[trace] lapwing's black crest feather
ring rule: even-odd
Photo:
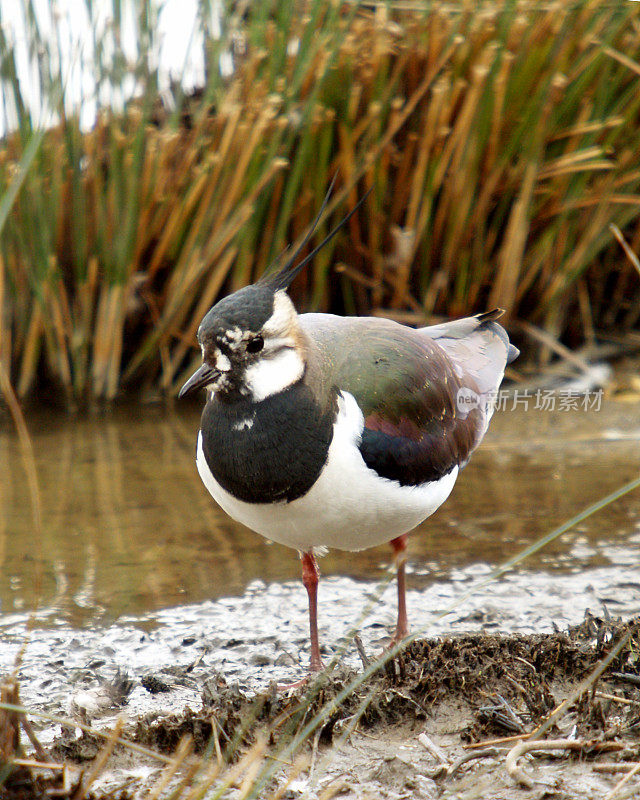
[[[334,175],[321,207],[303,240],[279,271],[274,274],[267,274],[259,281],[266,284],[275,291],[286,289],[300,272],[317,254],[344,226],[365,201],[372,190],[370,188],[355,206],[306,257],[296,264],[296,260],[301,252],[312,236],[324,212],[332,192],[337,175]]]
[[[301,270],[318,252],[346,223],[368,196],[368,192],[349,214],[347,214],[319,245],[300,262],[296,263],[297,258],[312,236],[325,210],[337,176],[334,176],[320,209],[304,238],[279,271],[274,274],[268,273],[255,283],[242,288],[218,301],[205,316],[200,326],[199,337],[213,339],[224,337],[225,333],[236,328],[246,331],[258,332],[273,313],[275,293],[279,290],[286,289]],[[288,248],[281,258],[289,252]]]

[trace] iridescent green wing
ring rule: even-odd
[[[457,466],[464,465],[484,434],[489,419],[482,388],[469,369],[459,365],[446,349],[423,331],[410,329],[387,320],[368,318],[347,318],[310,314],[301,316],[301,324],[318,348],[323,383],[353,394],[366,419],[360,449],[366,464],[380,475],[397,481],[403,485],[419,485],[437,480]],[[461,393],[478,397],[478,403],[458,403]],[[499,384],[506,359],[506,347],[502,346],[504,356],[502,366],[497,365],[496,376]]]

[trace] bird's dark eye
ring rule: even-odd
[[[259,335],[248,341],[246,348],[247,352],[252,353],[256,353],[262,350],[264,346],[264,340],[262,336]]]

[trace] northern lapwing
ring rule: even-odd
[[[308,593],[311,643],[310,672],[322,670],[317,629],[318,552],[328,547],[354,552],[390,541],[397,560],[398,617],[393,642],[398,642],[408,633],[404,569],[407,534],[435,511],[449,496],[459,473],[486,432],[506,365],[519,354],[497,320],[501,309],[417,330],[384,318],[335,316],[321,313],[298,314],[286,291],[292,280],[347,220],[349,215],[307,257],[297,261],[326,205],[327,199],[301,245],[280,269],[218,301],[204,317],[197,333],[204,363],[180,389],[179,397],[202,387],[208,391],[197,441],[196,468],[212,497],[230,516],[265,537],[300,551],[303,583]]]

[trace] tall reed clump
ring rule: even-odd
[[[125,85],[136,85],[136,96],[119,111],[102,109],[92,130],[83,133],[54,60],[40,59],[41,80],[59,120],[47,133],[0,240],[0,290],[4,296],[0,346],[18,393],[24,397],[41,382],[53,382],[71,404],[90,399],[111,399],[127,387],[153,395],[174,393],[190,365],[198,322],[218,296],[261,275],[288,243],[301,236],[314,215],[333,174],[338,171],[338,188],[314,242],[371,186],[374,190],[345,231],[321,253],[295,289],[305,305],[341,311],[454,316],[499,304],[574,344],[600,326],[630,331],[640,320],[640,282],[608,226],[617,225],[634,251],[640,249],[640,6],[591,0],[543,5],[507,0],[480,7],[429,4],[425,9],[388,6],[369,11],[348,3],[259,3],[240,20],[228,15],[222,40],[206,39],[208,85],[190,99],[175,91],[176,110],[164,112],[159,99],[152,3],[139,4],[137,56],[130,65],[96,50],[94,97],[123,96]],[[0,147],[0,192],[9,182],[34,126],[24,98],[12,43],[0,34],[3,90],[18,111],[19,127]],[[231,41],[240,50],[232,77],[223,80],[216,65]],[[42,33],[32,24],[33,48],[42,50]]]

